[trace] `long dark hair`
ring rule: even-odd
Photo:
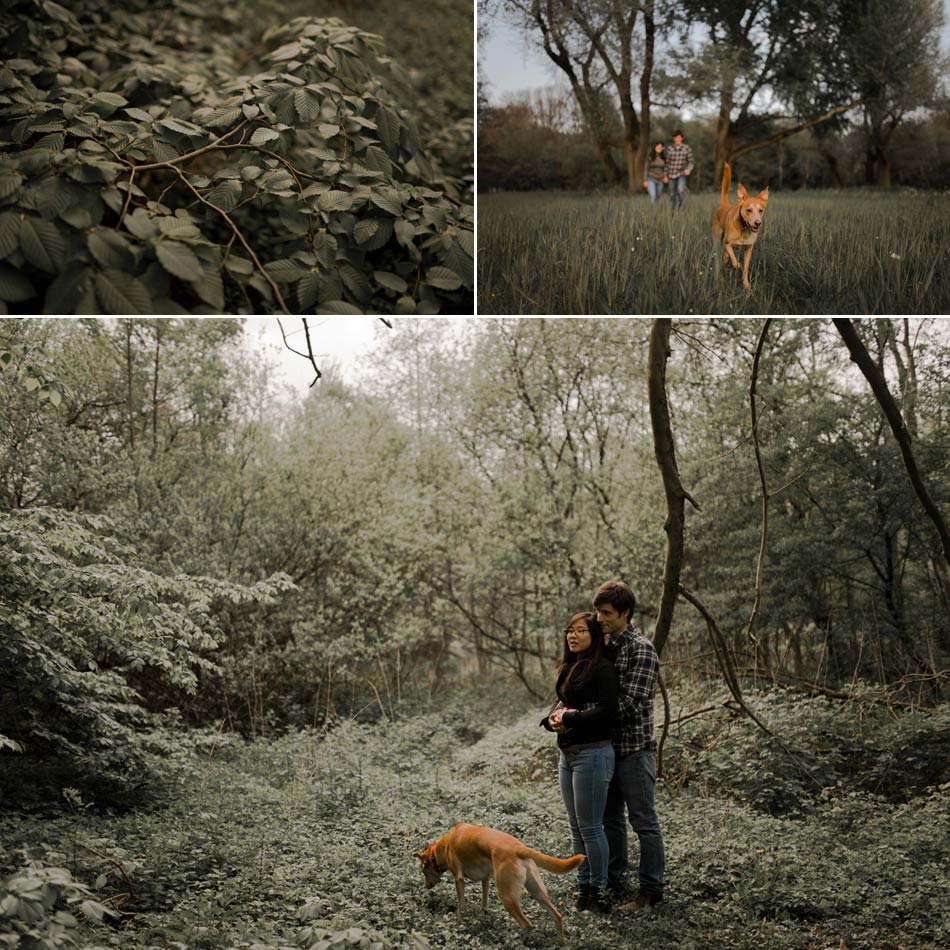
[[[558,679],[565,668],[570,668],[560,688],[565,689],[572,681],[579,682],[590,677],[593,670],[601,659],[604,649],[604,633],[595,613],[589,612],[579,612],[570,618],[565,628],[571,628],[578,620],[584,620],[591,637],[591,645],[583,652],[575,655],[569,647],[565,630],[563,637],[563,650],[561,662],[557,669]]]

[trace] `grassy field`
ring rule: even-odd
[[[688,196],[684,210],[673,214],[666,197],[652,207],[645,195],[631,199],[619,193],[602,196],[554,193],[510,193],[478,196],[478,293],[480,314],[950,314],[950,194],[902,192],[888,193],[772,192],[763,230],[751,259],[751,294],[742,289],[741,274],[720,263],[721,251],[714,250],[710,224],[719,196],[709,193]]]
[[[488,914],[480,913],[474,885],[462,926],[456,925],[454,887],[446,880],[428,894],[412,854],[462,820],[508,830],[533,846],[561,857],[570,853],[570,840],[555,777],[556,751],[549,735],[537,726],[542,710],[516,697],[466,692],[438,710],[415,709],[409,718],[372,724],[344,721],[328,734],[301,732],[249,743],[222,735],[195,739],[188,770],[162,806],[109,813],[75,793],[0,812],[0,881],[23,864],[24,847],[49,866],[66,868],[123,915],[78,926],[79,946],[128,950],[284,950],[358,946],[495,950],[521,945],[522,938],[492,890]],[[946,812],[945,738],[950,708],[901,715],[775,693],[752,695],[756,710],[803,755],[813,775],[805,778],[776,743],[764,739],[747,720],[702,716],[673,729],[666,747],[667,778],[658,784],[658,810],[666,833],[668,894],[664,904],[634,919],[601,918],[564,911],[569,947],[616,950],[635,946],[695,950],[935,950],[950,941],[946,905],[950,844]],[[554,946],[553,924],[529,897],[525,909],[537,927],[523,941],[531,949]],[[720,696],[721,683],[673,697],[674,710]],[[569,904],[572,879],[544,874],[554,903]]]

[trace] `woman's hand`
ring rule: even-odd
[[[555,711],[549,716],[548,721],[553,731],[564,734],[569,731],[569,727],[563,724],[563,717],[565,713],[576,711],[572,709],[561,709]]]
[[[648,189],[648,183],[645,179],[643,182],[643,187],[646,189]]]

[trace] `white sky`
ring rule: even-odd
[[[352,384],[358,381],[362,358],[371,353],[375,345],[376,327],[385,332],[390,332],[377,318],[356,316],[307,318],[313,349],[319,367],[323,373],[333,366],[337,367],[345,382]],[[244,324],[245,337],[251,349],[267,354],[277,366],[280,378],[302,396],[308,391],[315,375],[312,367],[307,359],[292,352],[285,346],[277,317],[246,318]],[[302,320],[297,317],[283,317],[280,321],[290,346],[306,354],[306,340]]]
[[[472,317],[438,318],[389,318],[393,326],[390,330],[376,317],[343,316],[339,317],[307,317],[314,354],[321,373],[335,366],[345,384],[356,385],[371,376],[374,368],[373,354],[379,341],[389,334],[399,333],[401,326],[410,321],[431,321],[435,319],[450,323],[458,333]],[[282,381],[300,395],[306,395],[315,377],[309,360],[286,349],[277,317],[245,318],[244,328],[247,345],[254,351],[265,353],[277,365]],[[302,320],[298,317],[279,318],[290,346],[306,354],[306,340]]]
[[[541,48],[539,42],[528,40],[522,29],[507,17],[498,14],[482,26],[482,38],[478,44],[478,72],[481,79],[487,82],[487,98],[493,105],[503,104],[511,95],[555,84],[567,85],[562,72],[553,65]],[[942,46],[945,52],[950,52],[950,0],[944,0],[946,20],[942,33]]]

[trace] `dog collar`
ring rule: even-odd
[[[432,844],[430,847],[430,856],[431,860],[435,867],[436,871],[444,871],[448,869],[440,867],[437,857],[436,852],[436,845]]]

